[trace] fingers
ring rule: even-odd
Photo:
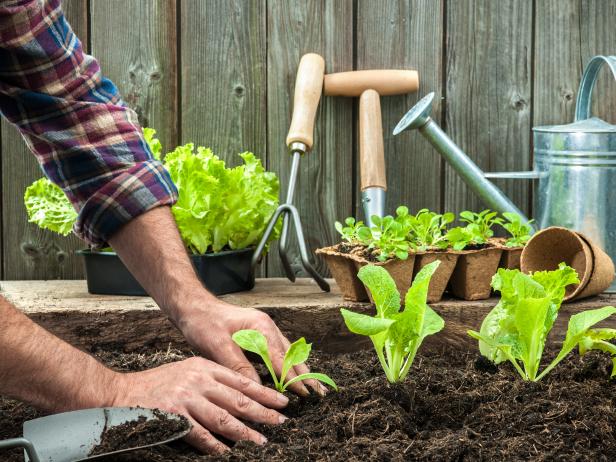
[[[261,434],[245,425],[237,419],[228,411],[207,400],[201,400],[194,404],[191,409],[191,415],[195,416],[201,425],[210,431],[233,441],[251,441],[262,446],[268,440]]]
[[[204,428],[192,418],[188,415],[188,419],[192,426],[191,432],[184,438],[185,441],[203,453],[216,454],[220,454],[229,450],[229,448],[214,437],[209,431]]]
[[[286,407],[289,401],[287,397],[273,389],[261,385],[238,373],[236,373],[224,367],[216,367],[213,371],[215,378],[221,383],[242,393],[251,399],[256,401],[266,407],[271,408],[280,409]]]
[[[233,416],[256,423],[274,425],[283,423],[286,419],[286,417],[273,409],[269,409],[263,406],[243,393],[221,383],[217,383],[208,393],[207,399],[222,409],[226,409]]]

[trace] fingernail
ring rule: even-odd
[[[277,400],[282,404],[287,405],[289,401],[289,399],[285,396],[284,395],[279,393],[278,395],[277,393]]]
[[[300,389],[300,394],[305,397],[310,395],[310,391],[304,386],[303,385]]]
[[[279,423],[281,424],[287,421],[288,419],[287,417],[281,414],[279,416]]]
[[[262,435],[261,434],[260,443],[262,445],[263,445],[267,443],[268,442],[267,438]]]

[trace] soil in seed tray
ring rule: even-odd
[[[189,426],[189,422],[184,417],[180,420],[168,418],[167,416],[159,411],[155,410],[154,413],[155,419],[148,419],[144,416],[117,426],[105,428],[101,436],[101,442],[91,450],[90,456],[103,454],[134,447],[144,446],[167,440],[177,434],[185,431]]]
[[[431,352],[418,357],[406,381],[399,385],[388,385],[372,350],[341,356],[330,356],[315,351],[310,361],[314,370],[327,373],[341,386],[340,393],[331,392],[324,398],[292,399],[285,413],[290,419],[279,427],[256,426],[270,441],[263,447],[244,442],[236,444],[228,454],[219,457],[198,455],[183,441],[106,459],[120,462],[197,461],[335,461],[403,461],[410,460],[433,461],[513,461],[522,460],[545,461],[616,461],[616,381],[610,381],[611,362],[608,356],[592,353],[584,357],[572,354],[540,383],[524,383],[509,365],[495,366],[475,355],[450,350],[440,354]],[[100,352],[96,354],[107,364],[122,370],[138,370],[185,357],[185,353],[171,351],[139,354]],[[20,435],[22,422],[37,415],[28,406],[5,400],[0,402],[0,438]],[[0,460],[22,460],[20,456],[1,454]]]

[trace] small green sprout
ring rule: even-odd
[[[531,223],[534,221],[524,222],[521,216],[515,213],[505,212],[501,215],[503,215],[507,222],[501,224],[503,228],[507,230],[511,237],[504,243],[508,247],[518,247],[523,246],[530,240],[532,229]]]
[[[333,380],[327,375],[320,373],[309,373],[301,374],[285,382],[288,373],[292,367],[296,366],[305,362],[309,357],[311,350],[311,344],[308,344],[303,337],[291,344],[284,357],[283,364],[280,377],[275,373],[270,356],[266,337],[260,331],[248,329],[238,331],[233,334],[232,338],[235,343],[243,349],[259,355],[262,359],[273,379],[276,390],[284,393],[291,384],[307,379],[315,379],[329,385],[336,390],[338,390],[337,386]]]

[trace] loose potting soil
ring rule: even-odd
[[[101,442],[90,451],[89,456],[104,454],[124,449],[144,446],[167,440],[172,437],[185,431],[189,428],[188,420],[183,417],[180,420],[167,417],[164,413],[154,410],[155,419],[148,419],[144,416],[126,423],[108,428],[105,428],[101,436]]]
[[[449,350],[442,354],[430,353],[418,356],[406,381],[398,386],[388,384],[373,351],[358,352],[350,355],[331,356],[315,352],[309,361],[313,369],[330,375],[341,387],[338,393],[332,391],[324,398],[312,397],[305,399],[293,398],[284,413],[291,419],[277,427],[256,426],[270,441],[263,447],[244,442],[236,444],[228,454],[216,457],[199,455],[183,442],[174,443],[106,459],[120,462],[193,461],[312,461],[317,460],[374,461],[436,460],[440,461],[513,460],[556,461],[584,460],[601,461],[616,460],[616,381],[610,381],[611,362],[608,356],[595,353],[582,357],[572,353],[539,383],[524,383],[509,365],[495,366],[475,355]],[[138,370],[182,358],[186,353],[171,351],[141,354],[124,354],[117,352],[101,352],[97,355],[107,364],[121,370]],[[0,439],[20,435],[22,422],[37,416],[29,406],[3,399],[0,403]],[[0,461],[23,460],[18,452],[0,454]]]

